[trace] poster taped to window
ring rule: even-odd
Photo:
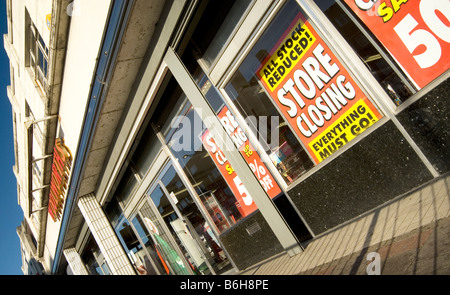
[[[348,5],[361,20],[373,33],[385,47],[399,65],[415,84],[418,89],[422,88],[449,69],[450,63],[450,14],[450,1],[446,0],[383,0],[379,1],[357,0],[344,0]]]
[[[224,106],[217,115],[226,131],[230,136],[235,146],[241,153],[243,157],[257,178],[269,197],[274,198],[282,192],[274,178],[252,145],[242,129],[226,106]],[[204,130],[201,138],[204,146],[210,155],[218,169],[221,173],[237,200],[236,205],[242,216],[244,217],[255,211],[257,207],[248,191],[239,177],[225,157],[222,151],[216,143],[212,134],[208,130]]]
[[[262,61],[262,65],[256,73],[261,83],[275,103],[286,120],[291,126],[316,164],[321,162],[379,120],[382,116],[361,90],[338,59],[301,13],[281,36],[278,42]]]

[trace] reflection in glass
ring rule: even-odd
[[[118,199],[112,199],[105,208],[105,212],[121,243],[123,248],[127,254],[137,273],[143,275],[153,275],[157,274],[144,249],[126,218],[124,217],[123,212],[117,200]]]
[[[206,6],[202,12],[202,16],[190,41],[195,46],[197,55],[201,58],[201,62],[205,64],[206,67],[210,68],[217,58],[229,39],[240,20],[253,0],[228,0],[226,1],[210,1]]]
[[[298,4],[294,1],[289,1],[281,10],[252,49],[239,68],[225,87],[225,91],[243,116],[247,118],[251,117],[256,119],[255,126],[260,126],[260,122],[261,118],[274,117],[279,117],[273,122],[278,122],[278,126],[272,126],[272,120],[267,120],[267,135],[259,136],[260,139],[268,138],[272,138],[272,132],[276,131],[279,135],[278,142],[278,146],[267,142],[264,146],[269,147],[266,151],[274,164],[288,185],[308,170],[313,167],[313,163],[282,117],[260,84],[256,75],[263,61],[278,41],[281,32],[285,32],[300,11]]]
[[[106,261],[103,257],[103,255],[100,250],[93,236],[90,236],[86,246],[85,246],[81,256],[82,261],[84,262],[90,275],[111,275],[110,271]]]
[[[166,273],[172,275],[186,275],[190,274],[188,270],[184,264],[181,258],[176,250],[176,246],[172,244],[171,240],[169,238],[156,217],[153,212],[149,204],[146,201],[140,210],[140,213],[143,219],[139,221],[145,225],[141,227],[147,229],[147,234],[151,237],[154,242],[155,251]]]
[[[172,204],[176,206],[179,214],[182,219],[178,219],[171,222],[171,225],[178,235],[183,244],[185,249],[189,252],[191,260],[191,264],[194,264],[201,273],[208,273],[208,264],[212,266],[215,272],[227,270],[226,266],[232,267],[215,235],[204,218],[173,167],[172,165],[164,175],[161,180],[170,196],[172,200]],[[218,222],[226,222],[223,217],[216,218]],[[221,211],[214,214],[219,215],[223,214]]]
[[[140,243],[132,228],[124,217],[119,224],[115,228],[115,230],[130,260],[134,266],[138,274],[143,275],[155,275],[157,274],[144,249]]]
[[[118,185],[118,186],[114,194],[115,194],[114,200],[116,197],[119,202],[121,202],[124,207],[130,199],[135,188],[137,187],[138,183],[138,179],[137,179],[133,170],[129,165],[125,170],[122,178]]]
[[[411,84],[406,85],[399,76],[395,73],[393,69],[373,45],[349,17],[342,8],[347,6],[343,0],[340,5],[334,0],[321,1],[314,0],[340,33],[356,52],[365,65],[385,90],[394,103],[398,106],[412,95],[414,91]],[[350,13],[351,9],[347,8]]]
[[[132,156],[131,161],[134,165],[137,172],[140,176],[142,178],[149,169],[151,164],[156,157],[158,153],[161,149],[161,143],[157,138],[150,124],[146,128],[142,135],[140,133],[136,141],[139,142]]]
[[[138,235],[142,241],[153,262],[155,266],[158,270],[160,275],[168,274],[167,267],[164,262],[160,257],[157,251],[156,243],[153,238],[151,234],[147,229],[144,223],[139,214],[132,220],[133,225],[136,230]]]
[[[202,121],[174,79],[171,79],[164,95],[164,103],[160,103],[154,114],[161,114],[155,118],[155,124],[159,129],[164,137],[166,142],[187,176],[196,191],[206,210],[214,221],[219,233],[224,231],[243,218],[239,210],[237,200],[229,188],[220,172],[216,167],[208,152],[202,146],[201,136],[204,130],[204,126]],[[168,105],[177,107],[175,109],[167,108]]]

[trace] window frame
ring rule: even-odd
[[[347,70],[357,85],[383,116],[373,126],[351,141],[320,163],[315,165],[290,184],[286,184],[278,170],[268,162],[269,169],[286,191],[292,188],[319,170],[344,153],[387,122],[395,118],[393,111],[395,105],[375,78],[349,45],[315,3],[311,0],[296,0],[314,28]],[[281,9],[286,4],[287,0],[272,1],[271,5],[266,6],[267,10],[258,9],[258,17],[253,9],[248,15],[258,19],[258,25],[253,28],[249,26],[241,26],[234,36],[248,36],[244,42],[242,38],[233,38],[225,51],[218,62],[224,69],[220,72],[215,69],[210,73],[209,78],[218,90],[233,113],[241,126],[245,126],[245,131],[263,159],[267,154],[257,140],[258,136],[245,123],[245,119],[230,98],[225,88],[255,45]],[[236,53],[233,48],[240,48]],[[283,116],[275,106],[281,117]],[[296,135],[298,141],[303,144]],[[243,24],[248,20],[244,19]]]
[[[264,217],[280,243],[289,255],[295,255],[303,251],[303,247],[296,237],[272,202],[249,166],[242,157],[241,152],[237,149],[222,149],[223,153],[244,184],[248,191],[252,192],[253,200]],[[216,144],[220,147],[235,147],[229,134],[224,134],[222,124],[217,116],[210,107],[208,102],[179,57],[173,48],[169,46],[163,59],[163,62],[170,71],[175,79],[194,108],[203,110],[200,117],[208,129],[214,134],[222,134],[224,135],[215,137]]]
[[[336,30],[334,26],[323,13],[313,0],[295,0],[308,17],[314,28],[331,48],[336,56],[343,64],[361,88],[375,104],[384,115],[392,112],[394,105],[377,80],[372,75],[340,33]],[[264,10],[261,3],[267,1],[257,0],[252,9],[243,21],[243,23],[228,44],[227,48],[217,62],[223,70],[219,70],[217,65],[209,74],[210,79],[217,88],[223,92],[226,86],[238,69],[251,50],[258,41],[277,14],[288,0],[271,1],[270,5],[266,4]],[[253,26],[245,25],[250,17],[257,19],[258,24]]]
[[[224,59],[226,60],[228,56],[222,57],[224,54],[228,54],[233,49],[229,47],[233,40],[237,37],[236,34],[241,31],[241,27],[249,26],[249,22],[254,21],[251,15],[259,12],[257,11],[264,7],[271,1],[249,0],[251,1],[246,9],[239,19],[238,23],[235,24],[234,28],[231,32],[227,39],[224,43],[222,48],[218,51],[216,56],[209,66],[202,58],[198,60],[200,66],[207,75],[209,75],[215,71],[222,68],[221,65],[218,65],[220,61]],[[260,5],[263,3],[265,5]]]
[[[49,67],[49,50],[42,37],[36,27],[32,22],[29,26],[29,46],[28,50],[29,56],[29,66],[32,71],[34,75],[34,80],[45,94],[45,88],[47,84],[47,80]],[[44,62],[46,66],[45,73],[41,66],[41,62]],[[42,55],[43,61],[40,60]]]
[[[265,27],[268,25],[267,18],[272,19],[276,13],[283,5],[285,0],[279,1],[255,0],[255,1],[246,14],[242,18],[239,24],[228,41],[209,71],[205,71],[208,75],[212,83],[219,89],[220,89],[219,85],[223,85],[223,79],[229,79],[229,73],[231,68],[236,67],[236,63],[240,64],[242,61],[242,56],[247,55],[249,50],[256,42],[262,33],[261,27]],[[245,52],[241,52],[243,48]]]

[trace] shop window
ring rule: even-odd
[[[345,3],[345,1],[337,0],[331,0],[321,1],[314,0],[335,27],[353,49],[367,68],[384,89],[395,105],[398,106],[418,91],[417,90],[392,59],[383,46],[364,24],[358,21],[356,16]]]
[[[163,262],[160,257],[158,253],[156,248],[156,244],[153,240],[149,231],[147,230],[143,220],[138,214],[132,221],[134,228],[136,229],[137,233],[142,241],[145,248],[149,254],[151,260],[161,275],[166,274]]]
[[[158,154],[161,150],[162,145],[157,138],[151,124],[147,124],[138,134],[135,139],[135,143],[132,147],[128,157],[120,172],[118,177],[119,181],[116,184],[113,190],[114,191],[114,195],[121,204],[121,205],[125,207],[132,197],[135,190],[145,175]]]
[[[278,125],[270,126],[269,132],[278,132],[279,136],[277,144],[269,143],[265,145],[267,153],[288,185],[292,183],[313,166],[319,164],[378,121],[383,116],[369,99],[339,59],[329,41],[322,37],[306,14],[301,9],[296,1],[287,1],[270,23],[224,87],[226,94],[245,118],[260,118],[279,116]],[[345,24],[346,20],[338,17],[338,23]],[[362,44],[366,44],[364,40],[356,38]],[[261,135],[260,129],[257,134]]]
[[[109,267],[100,250],[93,236],[90,236],[86,245],[80,256],[86,267],[90,275],[110,275],[111,273]]]
[[[226,256],[210,226],[192,197],[183,184],[180,177],[172,165],[168,164],[162,173],[160,184],[154,187],[150,195],[155,205],[160,213],[168,228],[170,228],[174,237],[181,242],[180,247],[191,267],[195,273],[204,274],[211,274],[211,268],[217,273],[225,271],[231,267],[230,263]],[[219,227],[230,227],[224,219],[214,223]],[[216,212],[220,210],[216,204]],[[214,215],[209,211],[209,215]]]
[[[135,170],[139,175],[142,179],[150,167],[153,161],[156,157],[158,153],[161,149],[161,144],[157,138],[155,133],[152,129],[152,127],[150,124],[145,128],[143,133],[138,135],[138,137],[134,140],[139,143],[134,147],[133,155],[131,158],[131,162],[134,164]]]
[[[297,4],[293,2],[286,6],[272,22],[270,26],[263,35],[228,83],[225,88],[226,93],[233,102],[244,118],[254,118],[253,129],[260,130],[259,126],[263,126],[259,120],[263,120],[268,123],[265,136],[258,136],[259,140],[266,149],[266,152],[285,181],[288,185],[294,181],[313,166],[312,162],[283,117],[279,115],[279,112],[262,87],[256,74],[262,63],[277,42],[280,37],[280,32],[284,32],[291,24],[299,12],[299,8]],[[271,133],[275,133],[279,136],[274,137]],[[274,126],[270,122],[277,122]]]
[[[246,215],[241,210],[239,202],[229,188],[222,175],[218,170],[208,152],[203,148],[202,137],[204,130],[203,122],[188,100],[175,80],[171,79],[162,98],[162,103],[159,104],[155,112],[154,123],[164,137],[167,144],[183,169],[189,180],[192,184],[204,206],[214,221],[219,232],[223,232]],[[220,211],[224,214],[224,220],[215,218],[216,213]],[[166,106],[172,106],[170,109]]]
[[[146,247],[156,264],[159,265],[160,273],[170,275],[188,275],[189,271],[184,264],[180,256],[180,253],[175,249],[178,249],[177,242],[170,237],[170,233],[167,232],[159,221],[160,220],[154,213],[149,203],[145,201],[140,209],[138,214],[133,221],[134,225],[142,230],[138,230],[138,234],[142,240],[147,240]]]
[[[146,250],[145,245],[150,241],[145,240],[143,245],[139,239],[138,240],[139,231],[134,232],[134,228],[132,226],[124,216],[121,208],[117,200],[113,198],[107,205],[105,209],[105,212],[122,246],[135,269],[136,273],[140,275],[154,275],[158,274],[156,269],[158,266],[154,264],[151,257]]]
[[[219,56],[238,25],[240,20],[254,1],[255,0],[233,0],[229,1],[205,1],[202,3],[207,3],[205,7],[200,7],[200,10],[204,10],[202,17],[197,25],[197,27],[203,28],[202,32],[196,31],[190,41],[195,48],[195,52],[198,57],[200,62],[207,68],[211,67]],[[206,42],[204,36],[208,36],[211,42]]]
[[[129,223],[124,217],[115,227],[116,234],[117,234],[121,243],[125,250],[137,273],[141,275],[156,275],[158,274],[155,269],[150,260],[144,248],[141,244]]]
[[[306,171],[313,166],[306,152],[302,149],[300,144],[272,103],[266,97],[264,91],[260,88],[256,79],[251,80],[242,93],[238,94],[242,89],[239,84],[239,76],[234,79],[236,89],[231,82],[228,87],[229,93],[238,110],[257,138],[259,143],[269,156],[275,166],[287,184],[291,183]],[[205,9],[190,39],[189,44],[183,53],[182,58],[183,62],[191,74],[215,113],[222,118],[228,110],[233,117],[237,116],[227,105],[219,92],[207,77],[208,68],[204,66],[204,61],[207,51],[201,49],[217,46],[215,38],[212,34],[207,34],[208,26],[202,25],[209,21],[214,26],[220,26],[222,19],[209,20],[211,12]],[[249,164],[253,168],[262,184],[272,198],[277,196],[280,191],[276,182],[265,165],[255,165],[252,160]],[[249,148],[257,143],[243,144],[239,140],[234,142],[238,149],[251,152],[259,156],[257,150]],[[239,20],[245,14],[241,9],[241,14],[234,18],[233,26],[239,27]],[[250,3],[234,4],[241,5],[249,7]],[[248,160],[248,153],[244,153],[244,159]],[[207,7],[212,11],[216,7]],[[229,23],[222,26],[231,26]],[[236,137],[231,133],[232,139]],[[246,139],[248,134],[243,135]]]
[[[115,191],[114,196],[121,204],[124,208],[130,200],[133,194],[139,183],[139,179],[137,174],[134,168],[131,163],[123,169],[121,179]]]

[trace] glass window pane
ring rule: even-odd
[[[210,274],[207,264],[204,257],[208,260],[209,265],[213,267],[216,273],[222,272],[231,268],[231,264],[227,258],[218,240],[199,210],[197,206],[172,165],[161,180],[170,194],[171,198],[176,205],[183,219],[183,222],[171,223],[177,233],[185,248],[190,253],[190,261],[198,270],[201,274]],[[208,213],[218,222],[216,223],[230,228],[230,224],[227,224],[227,220],[223,217],[225,213],[217,207],[216,210]],[[202,250],[206,255],[202,254]],[[189,234],[182,234],[186,232]]]
[[[385,50],[381,44],[376,49],[375,45],[379,43],[369,30],[362,31],[349,16],[347,14],[352,14],[351,10],[341,1],[339,4],[336,0],[319,1],[315,0],[316,3],[322,10],[331,22],[354,50],[375,78],[381,85],[394,103],[398,106],[399,105],[413,95],[416,91],[406,76],[400,73],[396,73],[393,67],[399,68],[393,62],[389,64],[388,61],[393,60],[389,57],[389,53]]]
[[[156,157],[158,153],[161,149],[161,144],[157,138],[149,123],[149,125],[142,136],[141,135],[140,141],[132,157],[132,162],[133,162],[137,172],[142,178],[147,171],[150,167],[153,161]],[[135,140],[139,141],[139,138]]]
[[[172,241],[160,223],[158,218],[154,214],[149,204],[146,201],[140,211],[144,220],[143,221],[147,229],[155,243],[155,249],[166,273],[172,275],[186,275],[190,274],[183,262],[177,250],[178,247],[172,243]],[[160,194],[161,190],[155,190],[155,195],[151,198],[159,201],[164,198]],[[163,210],[163,212],[169,212],[172,219],[176,219],[176,215],[168,210]],[[168,216],[161,215],[163,218]],[[167,203],[163,199],[163,203]]]
[[[174,220],[178,218],[175,212],[166,196],[159,185],[158,184],[154,190],[153,190],[151,194],[151,198],[153,201],[157,209],[163,218],[167,218],[170,220]]]
[[[138,181],[135,175],[130,166],[128,166],[125,170],[124,174],[114,194],[114,197],[118,199],[118,201],[122,203],[123,207],[124,206],[129,202],[131,196],[138,184]]]
[[[147,255],[130,225],[124,217],[119,224],[114,228],[130,260],[133,264],[138,274],[143,275],[155,275],[157,274]]]
[[[163,275],[168,273],[165,270],[163,263],[160,258],[158,254],[155,242],[151,236],[148,230],[147,230],[143,221],[138,214],[132,221],[133,225],[137,232],[151,258],[152,261],[159,271],[159,274]],[[144,265],[149,265],[151,261],[145,261]],[[146,269],[150,269],[147,266]]]
[[[106,263],[103,263],[101,266],[102,270],[105,276],[106,275],[110,275],[110,272],[108,267]]]
[[[172,152],[179,162],[203,203],[211,216],[216,215],[214,212],[218,207],[223,213],[225,222],[216,221],[216,226],[220,232],[224,231],[231,225],[243,218],[238,201],[229,188],[220,172],[215,165],[209,154],[203,147],[201,136],[204,130],[203,122],[191,105],[182,91],[174,79],[170,80],[163,98],[165,102],[159,104],[155,112],[155,123],[160,129],[166,141]],[[181,106],[176,108],[179,111],[170,113],[167,109],[172,110],[166,106]]]
[[[39,61],[39,67],[45,79],[46,75],[47,77],[47,67],[48,63],[46,58],[40,48],[39,51],[39,56],[38,54]]]
[[[279,40],[280,36],[280,32],[284,32],[292,23],[296,18],[300,11],[298,4],[294,1],[289,1],[273,21],[245,59],[226,86],[225,91],[241,113],[249,122],[253,122],[254,129],[258,130],[260,140],[266,148],[266,152],[288,185],[312,167],[313,163],[308,155],[289,127],[283,117],[280,116],[278,111],[274,104],[268,96],[261,85],[256,74],[260,68],[262,63],[274,46]],[[267,129],[262,130],[258,127],[267,124]],[[261,119],[266,120],[261,123]]]
[[[202,16],[190,41],[196,49],[196,54],[208,68],[212,65],[226,44],[240,20],[253,0],[229,0],[227,1],[209,1],[208,3],[202,12]]]
[[[146,253],[145,253],[144,249],[126,218],[124,218],[122,210],[119,205],[119,204],[114,197],[108,204],[106,208],[105,207],[105,212],[121,243],[131,262],[134,266],[137,273],[143,275],[153,275],[157,274],[149,260]]]
[[[36,41],[36,37],[34,32],[33,27],[30,27],[30,45],[29,43],[30,48],[30,52],[34,57],[36,54],[36,50],[37,46]]]
[[[42,49],[44,51],[47,57],[49,52],[47,47],[42,37],[39,34],[39,45]]]
[[[90,275],[109,275],[110,273],[109,268],[101,253],[99,248],[93,236],[90,236],[86,245],[83,251],[80,256],[82,260],[85,264],[88,271]]]

